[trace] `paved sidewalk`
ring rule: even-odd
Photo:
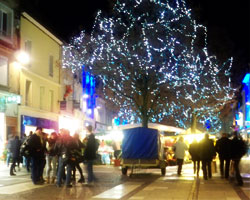
[[[199,179],[192,174],[192,165],[183,165],[183,172],[181,176],[177,176],[176,167],[167,167],[167,172],[165,176],[160,176],[160,169],[146,169],[136,170],[134,175],[132,177],[122,176],[119,168],[111,166],[96,166],[96,172],[101,180],[92,187],[88,187],[78,184],[69,189],[65,188],[57,188],[53,185],[46,185],[38,186],[31,184],[30,175],[23,167],[21,171],[17,171],[17,177],[9,177],[9,168],[8,168],[0,162],[0,200],[4,200],[8,199],[13,200],[49,200],[53,199],[62,200],[84,200],[88,199],[95,200],[113,200],[113,199],[128,200],[191,200],[246,200],[250,199],[250,178],[249,174],[243,174],[244,180],[244,186],[240,187],[236,186],[234,182],[223,179],[220,178],[220,174],[218,172],[213,174],[213,178],[205,181],[202,176],[202,172],[201,170]]]
[[[221,179],[219,173],[214,173],[212,179],[208,180],[203,180],[201,171],[199,179],[192,174],[192,165],[185,165],[184,167],[182,176],[178,176],[176,173],[176,167],[167,167],[167,172],[166,176],[158,178],[158,179],[152,182],[147,183],[143,182],[134,182],[122,184],[100,194],[93,197],[92,196],[92,200],[116,199],[127,200],[193,200],[246,200],[250,199],[250,178],[244,178],[245,183],[243,187],[234,186],[236,185],[231,181]]]

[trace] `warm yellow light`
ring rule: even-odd
[[[16,53],[16,57],[17,61],[21,64],[28,64],[30,62],[30,58],[29,54],[23,51],[20,51]]]
[[[74,135],[76,131],[77,132],[79,130],[80,126],[80,121],[74,118],[67,117],[61,116],[59,118],[59,129],[66,129],[70,131],[70,135]]]
[[[21,64],[18,62],[13,62],[13,65],[15,69],[20,70],[21,68]]]

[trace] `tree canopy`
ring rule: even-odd
[[[118,0],[114,6],[112,13],[107,14],[98,11],[91,35],[86,34],[83,30],[80,35],[73,38],[71,43],[64,47],[63,56],[63,65],[73,69],[81,69],[84,64],[91,72],[102,80],[104,92],[106,99],[119,107],[119,117],[130,122],[141,122],[145,127],[150,122],[158,122],[171,116],[175,119],[176,125],[186,128],[191,125],[192,115],[196,116],[200,124],[210,123],[212,128],[218,130],[220,126],[219,112],[221,107],[232,98],[232,92],[230,76],[230,70],[232,62],[231,58],[221,66],[215,56],[209,54],[207,50],[206,27],[196,23],[184,0]]]

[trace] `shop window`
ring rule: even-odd
[[[13,32],[13,10],[4,5],[5,4],[0,3],[0,38],[8,42],[11,42],[12,44]]]
[[[32,82],[28,80],[26,80],[26,84],[25,97],[25,105],[27,106],[31,106],[32,94]]]
[[[8,86],[8,59],[6,57],[0,56],[0,85],[7,86]]]

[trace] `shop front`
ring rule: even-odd
[[[22,137],[24,133],[27,135],[29,135],[30,131],[35,132],[36,128],[38,127],[42,127],[44,132],[48,134],[49,134],[55,131],[56,132],[58,132],[58,122],[53,120],[42,118],[29,116],[23,115],[21,115],[21,135]]]
[[[17,94],[11,93],[4,91],[0,91],[0,156],[3,153],[5,146],[6,143],[9,138],[15,135],[19,135],[17,128],[18,123],[17,122],[18,109],[18,105],[21,101],[21,97]]]

